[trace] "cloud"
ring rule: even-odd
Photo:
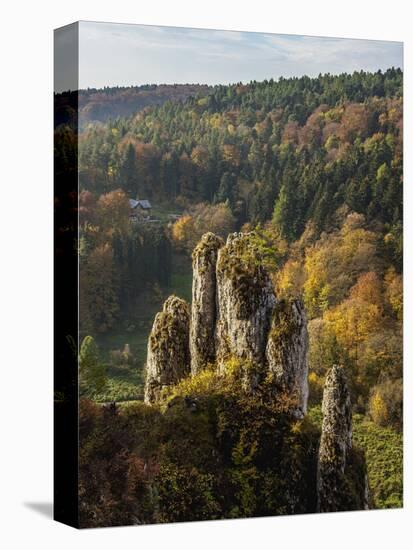
[[[351,72],[363,69],[367,71],[384,70],[391,66],[401,67],[403,62],[403,48],[401,43],[391,42],[244,32],[105,23],[80,22],[80,87],[95,87],[152,83],[179,83],[194,82],[214,84],[303,75],[308,74]]]

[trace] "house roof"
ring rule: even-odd
[[[131,208],[133,209],[138,207],[139,205],[142,209],[146,210],[147,209],[151,209],[151,205],[149,201],[147,200],[139,200],[129,199],[129,203]]]

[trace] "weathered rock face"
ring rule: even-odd
[[[308,344],[307,321],[303,304],[300,300],[282,301],[276,304],[274,314],[266,348],[266,357],[268,364],[268,371],[272,375],[275,386],[291,397],[295,414],[300,417],[306,414],[308,397],[308,365],[307,360]]]
[[[156,315],[148,343],[146,371],[145,398],[145,403],[152,403],[157,400],[163,388],[175,384],[190,373],[189,339],[189,326],[190,320],[188,304],[183,300],[175,296],[170,296],[164,304],[162,312]]]
[[[317,483],[318,499],[318,511],[323,512],[337,511],[341,509],[342,496],[345,480],[345,473],[348,460],[352,447],[352,419],[350,395],[347,385],[343,368],[338,366],[333,366],[326,378],[322,405],[323,419],[318,461]]]
[[[217,313],[216,278],[216,266],[218,255],[218,250],[225,244],[221,238],[209,232],[203,235],[202,239],[195,248],[192,255],[193,265],[192,304],[191,315],[190,338],[191,373],[195,374],[204,368],[207,364],[215,361],[215,328]]]
[[[263,365],[265,361],[265,349],[273,311],[276,301],[270,278],[259,257],[253,241],[253,234],[234,233],[228,237],[226,245],[219,250],[216,273],[217,277],[218,317],[216,335],[217,359],[220,370],[224,367],[225,360],[231,357],[239,358],[254,365]]]

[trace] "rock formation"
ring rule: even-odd
[[[240,359],[252,365],[264,365],[266,343],[272,315],[276,301],[270,278],[259,257],[253,241],[253,233],[229,235],[226,245],[219,250],[216,273],[217,277],[218,317],[216,335],[217,359],[220,370],[224,368],[226,360],[230,357]]]
[[[294,403],[293,407],[296,415],[300,418],[307,413],[308,390],[308,368],[307,359],[308,343],[307,322],[304,307],[300,300],[287,301],[283,300],[276,304],[274,314],[266,348],[266,357],[268,364],[268,370],[273,379],[275,386],[291,397]]]
[[[170,296],[166,301],[161,312],[156,315],[148,343],[145,392],[144,398],[146,403],[153,403],[158,399],[162,389],[168,386],[173,385],[189,374],[190,370],[189,341],[189,324],[190,320],[188,304],[183,300],[175,296]]]
[[[327,376],[325,384],[322,405],[323,421],[318,460],[317,483],[317,495],[318,499],[317,508],[319,512],[328,512],[337,511],[348,508],[342,505],[342,499],[346,492],[344,488],[345,480],[345,474],[352,447],[352,417],[350,396],[343,368],[338,366],[333,366]]]
[[[192,253],[193,267],[192,300],[191,316],[190,337],[191,374],[195,374],[204,368],[207,364],[215,362],[215,328],[217,312],[216,279],[216,267],[218,251],[224,244],[221,238],[209,232],[204,235]]]
[[[258,396],[257,404],[262,399],[270,400],[282,394],[281,402],[291,414],[282,417],[293,424],[307,413],[308,385],[308,368],[307,363],[308,341],[306,314],[301,300],[276,300],[270,278],[257,251],[254,233],[229,235],[225,247],[221,238],[209,233],[204,235],[193,253],[193,285],[191,314],[186,302],[172,295],[167,299],[161,312],[156,315],[148,344],[145,402],[151,404],[160,400],[162,389],[176,384],[184,377],[197,374],[209,363],[215,365],[218,373],[224,375],[227,370],[239,377],[231,379],[240,384],[239,391]],[[311,484],[303,488],[301,481],[290,484],[291,494],[286,496],[287,509],[293,511],[330,511],[368,509],[368,483],[364,456],[356,449],[352,449],[352,422],[350,396],[342,367],[333,366],[326,379],[322,406],[323,422],[317,463],[306,459],[302,464],[302,482]],[[183,405],[186,411],[197,413],[203,401],[191,395],[183,395],[169,401],[167,409]],[[312,448],[317,445],[318,436],[314,430],[308,436],[315,437]],[[308,487],[317,488],[317,493],[306,494]]]

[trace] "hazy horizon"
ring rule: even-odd
[[[200,29],[80,21],[79,26],[79,89],[111,87],[117,86],[125,87],[155,84],[201,84],[214,85],[235,83],[305,76],[312,77],[327,73],[333,74],[350,73],[363,70],[369,72],[384,71],[391,67],[403,69],[403,44],[399,42],[249,32]],[[56,92],[65,91],[63,83],[56,82]]]

